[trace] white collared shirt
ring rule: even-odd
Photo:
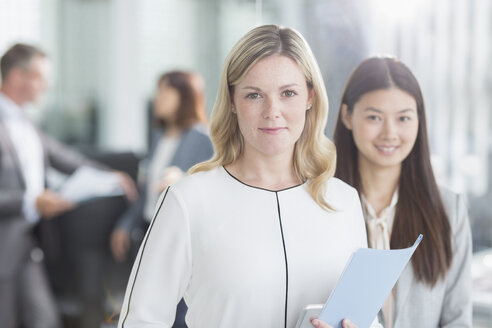
[[[4,94],[0,92],[0,114],[5,125],[14,147],[21,166],[21,171],[23,175],[26,187],[24,195],[23,209],[23,213],[27,221],[34,223],[38,221],[40,217],[36,207],[36,197],[44,191],[44,160],[42,144],[39,136],[32,123],[25,113],[24,109],[16,104]]]
[[[363,206],[369,237],[369,247],[377,249],[390,249],[390,238],[395,214],[396,206],[398,199],[398,188],[393,194],[390,204],[382,210],[379,217],[376,212],[365,196],[361,194],[361,199]]]
[[[156,185],[163,179],[163,175],[165,171],[170,165],[176,152],[180,139],[180,135],[170,136],[163,135],[160,139],[149,165],[149,171],[147,185],[147,191],[144,212],[144,218],[149,224],[152,219],[153,215],[159,196],[161,192],[156,189]]]

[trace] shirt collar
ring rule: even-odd
[[[381,211],[380,217],[384,217],[391,210],[395,208],[398,201],[398,187],[393,193],[391,201],[389,205]],[[369,217],[369,219],[374,219],[378,218],[374,209],[367,199],[363,194],[361,194],[361,198],[362,202],[363,203]]]
[[[25,119],[26,117],[23,108],[18,105],[7,96],[1,92],[0,93],[0,115],[1,115],[6,118],[10,118]]]

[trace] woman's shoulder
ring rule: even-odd
[[[439,185],[438,187],[443,204],[446,209],[453,208],[461,201],[463,201],[463,195],[455,191],[448,187],[443,185]]]
[[[335,204],[346,203],[352,205],[355,197],[359,201],[358,193],[356,189],[345,182],[336,177],[332,177],[327,181],[326,186],[326,198],[329,203],[332,202]]]
[[[182,136],[182,142],[181,146],[189,148],[199,152],[205,150],[209,151],[213,151],[213,147],[208,133],[207,126],[202,123],[197,123],[185,131]]]
[[[178,193],[187,194],[197,192],[204,190],[208,190],[208,192],[213,192],[214,189],[221,188],[222,184],[221,182],[225,180],[222,167],[218,167],[207,171],[202,171],[192,174],[188,174],[182,178],[177,182],[170,187]]]
[[[208,137],[209,134],[207,125],[206,125],[203,123],[200,122],[193,125],[187,130],[189,134],[202,137]]]
[[[443,200],[444,201],[456,201],[457,198],[461,197],[461,194],[455,191],[447,186],[440,184],[439,183],[438,187],[441,197]]]
[[[459,220],[460,221],[464,219],[464,216],[460,213],[466,213],[466,207],[465,198],[462,194],[455,191],[444,185],[439,185],[439,189],[442,202],[445,210],[448,216],[448,218],[452,227],[453,228],[460,224]]]
[[[340,193],[347,194],[352,194],[357,193],[356,189],[340,179],[335,177],[331,177],[327,182],[327,191],[332,190],[334,190]]]

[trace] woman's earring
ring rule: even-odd
[[[231,112],[235,114],[236,114],[236,112],[235,107],[231,107]]]
[[[310,110],[312,108],[312,104],[308,104],[307,109],[308,110]]]

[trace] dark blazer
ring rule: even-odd
[[[23,216],[22,209],[24,192],[26,187],[19,160],[11,139],[0,115],[0,278],[7,278],[13,276],[29,255],[34,245],[33,232],[33,224],[28,222]],[[71,174],[81,165],[99,166],[59,143],[38,130],[43,149],[45,172],[47,168],[52,167],[66,174]]]
[[[184,172],[188,171],[193,165],[211,158],[213,154],[213,147],[204,125],[199,123],[182,133],[181,139],[169,166],[177,166]],[[143,218],[144,209],[146,198],[146,186],[144,186],[141,191],[140,197],[126,213],[122,217],[117,224],[117,227],[130,231],[139,224]],[[166,131],[158,130],[152,136],[151,145],[148,156],[149,163],[153,159],[159,140]]]

